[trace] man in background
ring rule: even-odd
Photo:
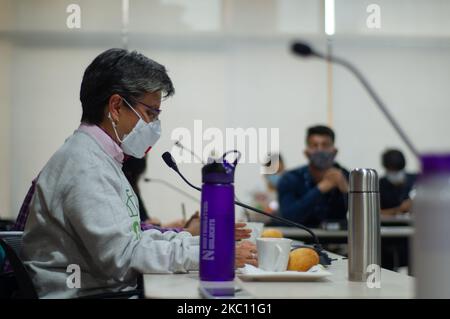
[[[320,226],[321,222],[330,221],[345,220],[347,211],[348,171],[340,166],[335,160],[336,155],[338,151],[335,146],[335,134],[331,128],[321,125],[311,127],[307,129],[305,156],[309,159],[309,164],[287,172],[283,176],[279,182],[278,187],[278,197],[280,205],[280,211],[282,216],[290,220],[312,227]]]

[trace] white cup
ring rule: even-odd
[[[258,257],[258,267],[264,270],[277,272],[286,271],[289,259],[289,252],[290,254],[292,240],[284,238],[258,238],[256,241],[257,245]]]
[[[246,224],[245,228],[251,229],[252,231],[250,235],[250,238],[246,239],[254,243],[256,243],[256,239],[261,237],[262,231],[263,233],[264,223],[256,222],[246,222]]]

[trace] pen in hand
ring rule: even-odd
[[[183,221],[186,221],[186,210],[185,205],[183,202],[181,205],[182,217]]]

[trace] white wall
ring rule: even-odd
[[[11,117],[10,113],[11,95],[11,75],[10,64],[12,53],[12,44],[8,41],[2,41],[0,38],[0,109],[1,113],[0,118],[0,147],[1,145],[0,157],[0,216],[8,216],[10,213],[11,201],[11,177],[10,173],[11,169],[10,143],[11,139],[10,121]],[[0,20],[0,30],[6,29],[11,23],[11,16],[8,14],[11,10],[11,1],[1,1]]]
[[[212,20],[192,26],[178,1],[131,1],[130,48],[136,49],[167,66],[176,88],[176,95],[163,104],[163,137],[149,155],[147,176],[164,179],[179,186],[195,196],[160,160],[161,152],[172,149],[171,132],[176,127],[193,128],[193,120],[202,119],[204,128],[251,127],[280,127],[280,147],[289,168],[306,163],[302,154],[305,128],[312,124],[326,122],[326,66],[322,61],[297,59],[289,54],[288,45],[292,38],[306,38],[321,50],[326,44],[322,36],[321,5],[319,1],[304,0],[300,1],[217,1],[216,5],[205,7],[205,16]],[[6,25],[0,25],[0,85],[2,114],[1,121],[0,193],[2,217],[14,217],[30,183],[51,155],[77,127],[81,113],[78,96],[83,70],[97,54],[110,47],[120,45],[120,1],[77,1],[82,7],[82,30],[70,31],[65,28],[65,6],[72,1],[0,1],[0,6],[15,18]],[[387,23],[380,33],[368,32],[364,26],[366,14],[363,2],[347,1],[337,3],[337,35],[334,41],[334,53],[353,61],[368,77],[420,150],[449,150],[450,143],[446,120],[450,116],[448,83],[450,75],[450,28],[444,12],[449,12],[448,1],[402,1],[400,6],[388,1],[379,1]],[[380,154],[387,146],[406,149],[359,84],[346,70],[336,67],[334,71],[334,91],[335,123],[340,162],[349,168],[364,166],[380,169]],[[142,184],[142,191],[150,213],[164,220],[180,217],[180,203],[185,202],[190,213],[199,206],[159,184]],[[262,181],[257,164],[243,164],[238,169],[236,179],[237,196],[246,200],[251,190],[259,186]],[[194,183],[200,184],[200,164],[181,164],[181,168]],[[411,16],[426,26],[426,31],[412,27]],[[208,10],[217,10],[217,4],[224,8],[218,24],[218,14],[208,15]],[[417,169],[417,164],[407,151],[410,169]],[[211,27],[211,31],[197,32],[198,25]],[[429,12],[424,17],[419,15],[418,10]],[[293,19],[294,13],[298,14],[298,23]],[[282,23],[283,11],[288,17]],[[433,20],[432,28],[426,23]]]
[[[2,207],[0,210],[0,215],[9,213],[9,209],[11,206],[11,189],[10,185],[11,181],[11,161],[10,144],[11,138],[10,121],[11,117],[10,110],[11,96],[10,65],[6,63],[0,63],[0,109],[2,113],[0,117],[0,143],[1,147],[0,156],[0,203]],[[12,49],[10,44],[0,42],[0,55],[9,61],[11,58],[11,53]]]
[[[448,103],[449,99],[448,84],[450,80],[450,47],[418,46],[405,46],[367,45],[363,48],[353,44],[337,44],[335,52],[350,58],[367,76],[382,98],[420,152],[448,151],[450,147],[448,120],[450,109]],[[387,147],[398,147],[406,151],[409,169],[418,169],[418,164],[415,159],[354,77],[341,67],[335,67],[335,81],[336,129],[340,134],[340,143],[348,143],[348,149],[342,149],[341,160],[349,166],[372,166],[378,169],[381,165],[379,157],[373,157]]]

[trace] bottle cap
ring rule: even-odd
[[[217,159],[209,159],[207,164],[202,168],[202,183],[225,184],[229,184],[234,183],[234,174],[237,163],[240,157],[240,153],[236,151],[231,151],[224,154],[221,158]],[[231,163],[227,161],[225,157],[230,153],[237,153],[238,157]]]

